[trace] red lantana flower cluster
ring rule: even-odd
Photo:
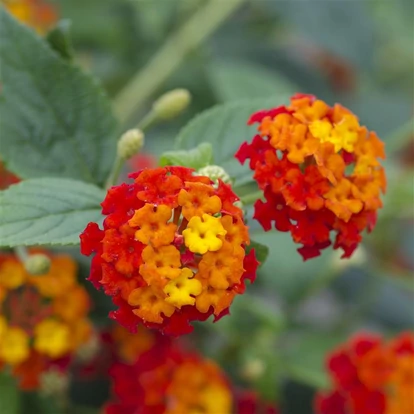
[[[342,346],[328,357],[327,366],[334,385],[334,390],[327,393],[322,392],[316,395],[315,406],[317,414],[414,414],[414,333],[403,333],[398,337],[388,343],[377,335],[359,335]]]
[[[118,325],[113,332],[114,349],[118,357],[110,369],[110,374],[113,379],[113,400],[104,407],[104,414],[181,414],[186,413],[219,414],[277,414],[276,410],[269,405],[262,403],[256,394],[252,392],[234,392],[225,374],[220,369],[216,363],[188,350],[186,346],[181,342],[148,330],[141,326],[136,334],[131,334]]]
[[[258,263],[253,249],[247,256],[244,248],[249,242],[248,230],[244,223],[241,209],[233,205],[238,199],[229,186],[220,181],[216,187],[208,177],[193,175],[193,170],[182,167],[166,167],[143,170],[130,176],[135,182],[112,187],[102,205],[105,218],[102,231],[96,223],[90,223],[81,235],[81,252],[86,255],[94,253],[89,280],[97,287],[103,287],[105,293],[113,297],[113,302],[120,308],[110,314],[113,318],[133,332],[140,323],[173,335],[191,332],[193,328],[188,323],[194,320],[205,320],[214,313],[216,320],[229,312],[229,308],[235,296],[244,292],[246,277],[253,283]]]
[[[320,255],[320,251],[331,244],[330,236],[331,230],[336,233],[334,248],[343,248],[343,257],[350,257],[362,239],[361,232],[365,229],[371,232],[376,222],[377,211],[382,205],[380,194],[386,190],[386,178],[379,159],[385,159],[384,146],[375,133],[360,125],[357,117],[347,109],[337,103],[332,107],[310,95],[299,94],[292,97],[290,105],[253,113],[248,124],[259,123],[258,132],[251,143],[243,143],[235,156],[242,164],[248,159],[256,181],[264,193],[265,201],[259,200],[255,203],[255,217],[267,232],[274,226],[279,231],[290,232],[294,241],[303,245],[298,250],[305,260]]]

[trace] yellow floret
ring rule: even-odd
[[[29,355],[30,351],[29,346],[29,337],[26,332],[21,329],[22,328],[14,327],[7,328],[3,327],[3,331],[0,340],[0,359],[7,363],[11,365],[15,365],[20,363],[27,359]]]
[[[70,332],[68,326],[65,324],[52,319],[45,319],[36,326],[35,331],[35,337],[34,348],[39,352],[47,355],[52,358],[56,358],[60,357],[70,350]]]
[[[181,275],[177,278],[172,280],[167,284],[163,290],[168,296],[165,300],[169,303],[178,308],[180,308],[185,305],[194,305],[196,299],[192,296],[196,296],[200,294],[202,290],[202,286],[199,280],[193,279],[193,274],[191,270],[187,268],[181,270]]]
[[[222,225],[220,218],[213,217],[207,214],[203,214],[202,218],[195,216],[189,222],[186,230],[182,232],[184,238],[185,244],[191,252],[196,253],[203,254],[209,251],[218,251],[222,246],[222,240],[217,236],[225,236],[227,232]]]

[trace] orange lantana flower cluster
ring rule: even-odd
[[[314,401],[317,414],[414,414],[414,333],[403,333],[395,339],[387,342],[377,335],[365,334],[359,335],[342,346],[328,357],[327,364],[335,389],[328,393],[319,393]]]
[[[51,4],[42,0],[0,0],[0,1],[12,15],[22,22],[35,29],[40,33],[44,33],[58,20],[58,16],[55,7]]]
[[[89,340],[91,332],[91,324],[87,316],[90,307],[89,298],[86,291],[76,280],[77,266],[70,256],[63,255],[51,257],[51,267],[47,274],[37,276],[33,276],[27,273],[21,262],[14,256],[10,254],[1,254],[0,259],[0,366],[11,367],[14,375],[19,378],[21,388],[26,389],[38,388],[41,374],[56,366],[62,369],[67,366],[75,351]]]
[[[90,223],[81,236],[81,252],[86,255],[96,253],[92,261],[90,280],[98,287],[103,287],[105,293],[113,296],[113,302],[120,307],[110,315],[133,332],[139,323],[175,335],[189,332],[193,329],[188,322],[194,320],[204,320],[214,313],[216,319],[226,314],[235,295],[245,291],[244,279],[254,280],[257,263],[253,249],[247,256],[244,248],[249,242],[247,227],[244,223],[241,209],[233,205],[238,199],[229,186],[220,181],[216,187],[208,177],[193,175],[193,170],[182,167],[167,167],[144,170],[132,175],[134,183],[111,187],[102,205],[105,218],[102,231],[96,223]]]
[[[278,414],[276,408],[261,401],[254,392],[236,391],[231,385],[225,374],[214,361],[206,359],[199,354],[192,351],[183,343],[179,340],[175,340],[140,326],[135,334],[131,334],[119,326],[112,332],[113,361],[110,371],[113,381],[113,395],[112,402],[105,404],[104,414],[125,414],[129,413],[152,414],[174,414],[193,413],[216,414]]]
[[[336,232],[334,248],[343,248],[345,258],[351,256],[361,240],[361,232],[365,229],[371,231],[375,225],[377,212],[382,205],[380,194],[386,190],[385,173],[378,159],[385,159],[384,146],[375,133],[360,125],[357,117],[347,109],[337,103],[332,107],[310,95],[295,95],[291,100],[291,104],[253,114],[248,123],[259,123],[258,132],[251,143],[244,142],[236,154],[236,158],[242,163],[249,159],[254,178],[264,193],[265,201],[259,200],[255,203],[255,217],[266,231],[270,230],[273,224],[278,231],[290,232],[294,241],[303,245],[299,250],[305,260],[319,255],[321,250],[331,245],[330,231]]]

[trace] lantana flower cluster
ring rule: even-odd
[[[331,354],[327,360],[327,366],[334,385],[334,390],[327,393],[321,391],[315,398],[315,407],[317,414],[414,414],[414,333],[403,333],[396,338],[387,342],[379,336],[371,334],[362,334],[352,339]]]
[[[141,326],[136,334],[131,334],[118,325],[113,332],[114,347],[119,358],[110,369],[110,373],[113,379],[113,401],[107,404],[104,409],[104,414],[124,414],[128,413],[151,414],[180,414],[184,413],[223,414],[235,413],[240,414],[276,414],[276,409],[262,403],[255,393],[251,392],[236,393],[224,373],[220,369],[215,362],[204,358],[198,354],[190,351],[182,342],[149,330]]]
[[[91,333],[91,323],[87,316],[90,308],[89,298],[87,292],[76,280],[77,266],[70,256],[62,255],[50,257],[51,263],[50,270],[44,275],[34,276],[27,273],[22,263],[13,254],[0,254],[0,367],[11,369],[14,376],[18,377],[21,389],[35,389],[40,386],[41,375],[51,369],[65,370],[74,354],[80,347],[88,341]]]
[[[169,334],[177,335],[192,331],[189,321],[206,319],[213,314],[216,320],[229,312],[229,308],[235,296],[245,291],[245,278],[253,281],[258,263],[253,249],[246,255],[245,247],[250,242],[247,227],[243,221],[242,210],[234,205],[238,199],[229,186],[220,181],[216,187],[208,177],[193,175],[193,170],[183,167],[162,167],[154,169],[146,169],[129,176],[135,180],[132,184],[123,184],[111,188],[102,204],[102,213],[106,216],[102,231],[96,223],[90,223],[81,235],[81,252],[86,255],[94,253],[89,280],[97,287],[103,287],[105,293],[112,296],[114,302],[119,308],[110,316],[132,331],[141,323]]]
[[[258,123],[258,133],[250,143],[244,142],[235,156],[242,163],[248,160],[256,181],[264,193],[265,201],[259,200],[255,203],[255,217],[267,232],[273,227],[282,232],[290,232],[294,241],[303,245],[298,250],[305,260],[319,255],[320,251],[331,244],[330,232],[336,232],[334,247],[343,249],[343,257],[350,257],[361,240],[361,232],[365,229],[371,231],[376,224],[377,210],[383,205],[380,196],[386,189],[386,178],[379,160],[385,158],[384,146],[375,133],[360,125],[357,117],[349,110],[338,104],[331,106],[311,95],[298,94],[292,97],[290,105],[253,113],[248,124]]]
[[[43,0],[1,0],[0,3],[4,5],[12,15],[22,22],[35,29],[40,33],[46,32],[58,19],[58,15],[55,6]]]

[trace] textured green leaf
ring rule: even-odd
[[[234,60],[236,61],[223,61],[213,62],[208,69],[208,73],[214,90],[218,98],[222,101],[228,101],[285,95],[289,97],[299,90],[299,89],[282,75],[276,72],[271,71],[265,67],[255,64]]]
[[[188,150],[183,150],[169,151],[165,152],[161,155],[160,162],[160,166],[173,165],[178,165],[196,169],[196,170],[206,166],[213,163],[213,150],[211,144],[203,142],[198,147]]]
[[[105,195],[104,191],[93,185],[69,179],[47,178],[39,178],[21,182],[0,193],[0,246],[37,245],[73,245],[79,243],[79,235],[84,229],[89,221],[97,221],[101,220],[100,205]]]
[[[47,40],[54,51],[55,50],[62,57],[69,60],[73,58],[74,53],[72,44],[70,36],[71,21],[66,19],[58,22],[58,23],[47,35]]]
[[[62,58],[47,45],[45,41],[38,36],[30,29],[20,24],[2,8],[0,12],[0,49],[2,93],[0,100],[1,119],[0,124],[2,137],[1,154],[9,169],[21,177],[28,178],[47,176],[58,176],[102,184],[109,173],[115,154],[116,143],[115,132],[116,123],[112,114],[109,103],[102,91],[92,78]]]
[[[262,109],[266,109],[288,103],[287,98],[283,96],[278,97],[236,102],[216,106],[203,112],[191,120],[180,132],[176,139],[176,149],[191,149],[197,146],[201,142],[208,142],[213,146],[214,162],[224,168],[236,181],[237,186],[250,181],[252,174],[247,165],[241,166],[234,156],[240,145],[245,141],[251,141],[256,131],[256,126],[248,126],[247,122],[251,114]]]

